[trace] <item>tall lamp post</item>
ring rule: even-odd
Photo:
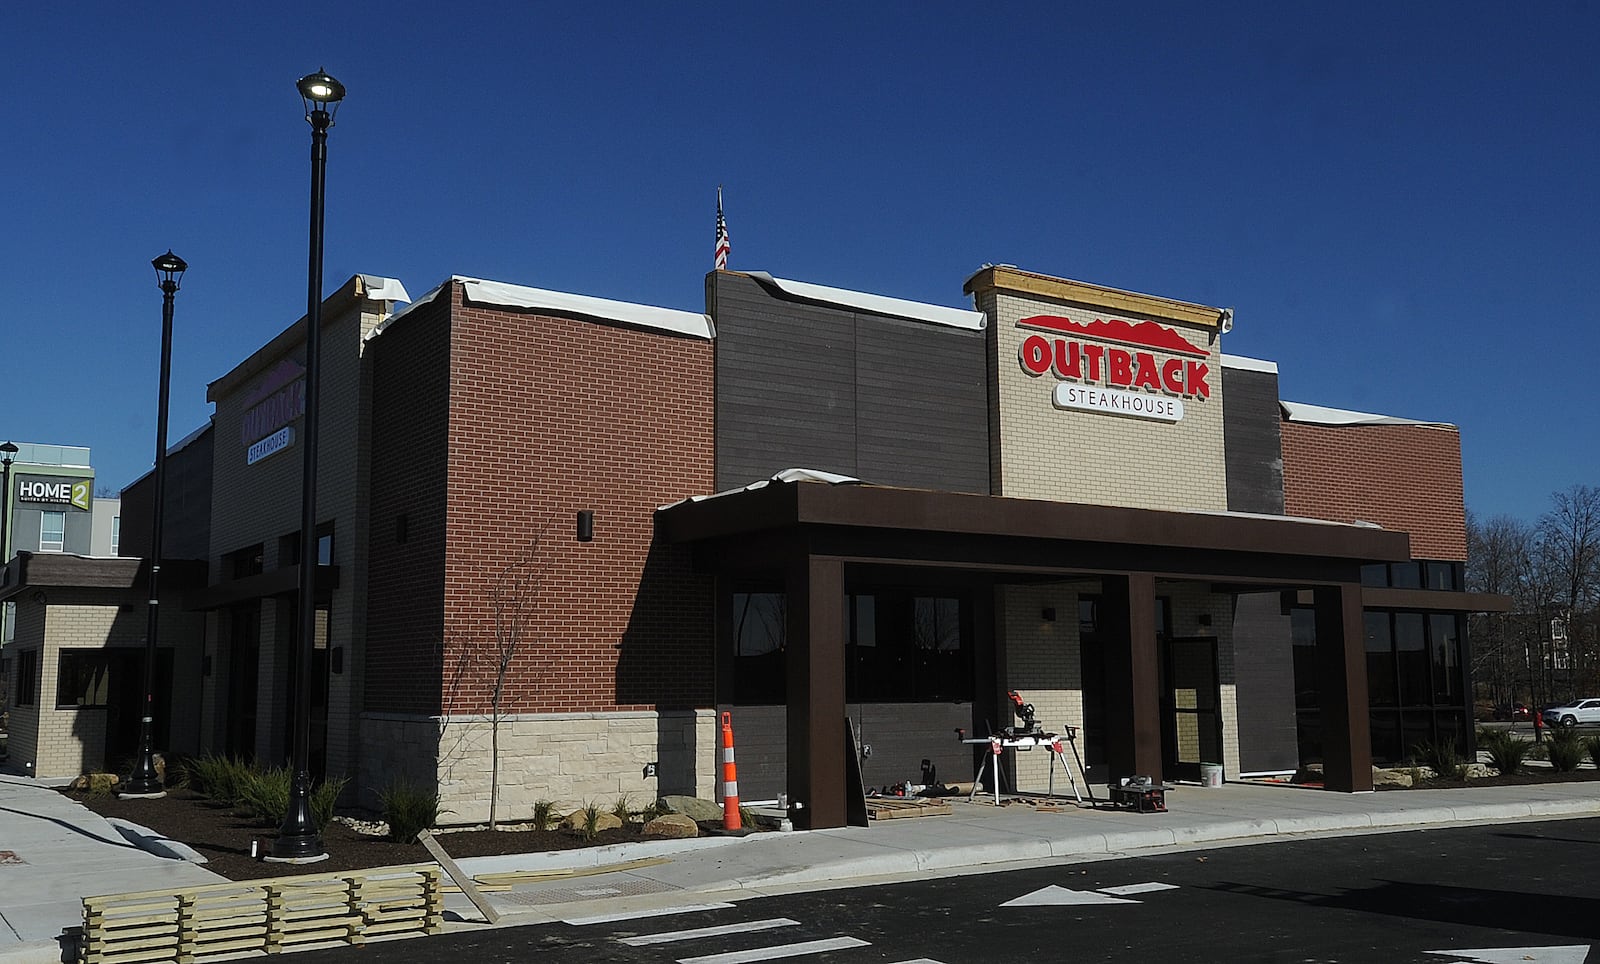
[[[128,782],[120,796],[160,797],[165,795],[161,779],[156,769],[152,744],[153,700],[159,617],[159,588],[163,554],[162,547],[164,497],[164,467],[167,445],[172,329],[175,297],[187,264],[170,250],[151,262],[158,276],[158,286],[163,293],[162,334],[156,447],[153,480],[153,505],[147,609],[147,630],[144,666],[144,705],[141,717],[138,755]]]
[[[15,456],[19,451],[19,447],[9,440],[0,445],[0,486],[0,568],[9,562],[9,545],[8,540],[11,509],[11,468]]]
[[[304,408],[302,506],[298,594],[299,616],[293,716],[293,775],[287,809],[269,857],[277,860],[307,862],[327,857],[310,806],[309,748],[311,671],[316,623],[315,577],[319,558],[317,532],[316,494],[321,308],[323,280],[324,204],[327,134],[346,88],[322,69],[297,82],[312,133],[307,325],[305,351],[305,401]]]

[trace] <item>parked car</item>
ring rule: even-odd
[[[1528,721],[1532,719],[1532,709],[1525,703],[1518,702],[1511,704],[1501,704],[1495,707],[1492,718],[1498,721]]]
[[[1600,698],[1582,698],[1543,710],[1544,721],[1547,726],[1556,725],[1568,727],[1583,723],[1600,723]]]

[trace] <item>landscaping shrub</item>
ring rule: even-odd
[[[332,819],[338,798],[349,782],[348,778],[339,778],[335,779],[326,779],[312,791],[310,804],[314,820],[318,827],[326,826]]]
[[[1480,730],[1478,736],[1478,747],[1489,755],[1491,765],[1503,775],[1508,776],[1516,774],[1522,767],[1524,762],[1532,748],[1532,744],[1522,741],[1508,732],[1495,730]]]
[[[1546,743],[1546,755],[1554,771],[1566,773],[1575,770],[1584,760],[1588,752],[1581,738],[1573,730],[1561,729],[1551,732]]]
[[[249,771],[248,767],[238,761],[223,755],[210,754],[189,761],[186,767],[190,784],[195,791],[207,797],[230,806],[237,806],[240,801],[239,787],[243,775]]]
[[[292,775],[286,767],[278,767],[263,771],[251,768],[243,769],[238,776],[237,795],[237,806],[247,815],[253,817],[266,825],[279,824],[288,810]]]
[[[545,831],[552,829],[560,822],[561,816],[555,809],[555,802],[548,800],[538,800],[533,804],[532,822],[536,830]]]
[[[441,812],[440,797],[436,790],[427,789],[413,782],[396,780],[380,791],[379,798],[384,818],[389,827],[389,839],[403,843],[415,843],[421,831],[435,827]]]
[[[631,807],[631,802],[627,793],[619,795],[612,808],[611,813],[619,819],[624,825],[634,819],[635,813]]]
[[[1598,767],[1600,767],[1600,736],[1591,736],[1583,739],[1583,745],[1588,758]]]
[[[597,835],[600,810],[597,805],[591,802],[578,811],[579,818],[575,823],[580,836],[586,841],[593,840]]]
[[[1441,779],[1460,780],[1465,778],[1465,763],[1454,741],[1425,741],[1413,747],[1412,754],[1420,762],[1432,770]]]

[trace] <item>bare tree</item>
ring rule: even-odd
[[[542,561],[540,549],[544,534],[543,530],[488,582],[488,600],[492,613],[492,635],[484,641],[487,648],[484,661],[492,675],[490,694],[491,769],[488,826],[496,830],[499,767],[500,763],[499,745],[500,727],[507,713],[508,680],[514,663],[527,647],[540,590],[549,563]]]
[[[1566,634],[1565,649],[1570,687],[1593,685],[1596,674],[1595,655],[1580,636],[1587,613],[1593,610],[1600,592],[1600,488],[1586,485],[1575,485],[1551,495],[1551,509],[1541,516],[1538,525],[1540,554],[1547,582],[1546,620],[1552,627],[1559,624]]]
[[[1513,598],[1515,613],[1492,613],[1473,621],[1472,675],[1481,693],[1496,705],[1513,703],[1523,691],[1533,701],[1533,666],[1520,631],[1528,606],[1536,601],[1530,598],[1536,543],[1534,527],[1507,514],[1481,520],[1469,513],[1467,520],[1468,556],[1466,568],[1467,588],[1476,592],[1503,594]]]

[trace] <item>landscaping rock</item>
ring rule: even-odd
[[[595,832],[618,829],[623,825],[621,819],[609,811],[600,811],[597,815],[596,823],[594,828]],[[581,811],[576,811],[563,819],[560,825],[562,829],[582,831],[586,829],[586,815]]]
[[[1413,779],[1410,773],[1404,771],[1380,769],[1375,767],[1372,773],[1373,784],[1374,788],[1385,787],[1397,787],[1408,788],[1413,785]]]
[[[722,804],[690,796],[667,796],[660,799],[660,806],[665,812],[684,815],[695,821],[720,821],[724,818]]]
[[[699,830],[697,823],[685,814],[669,813],[660,816],[648,822],[642,830],[645,835],[673,838],[693,838],[698,836]]]
[[[86,791],[90,793],[109,793],[120,781],[119,775],[110,773],[90,773],[81,775],[74,779],[70,785],[70,789]]]

